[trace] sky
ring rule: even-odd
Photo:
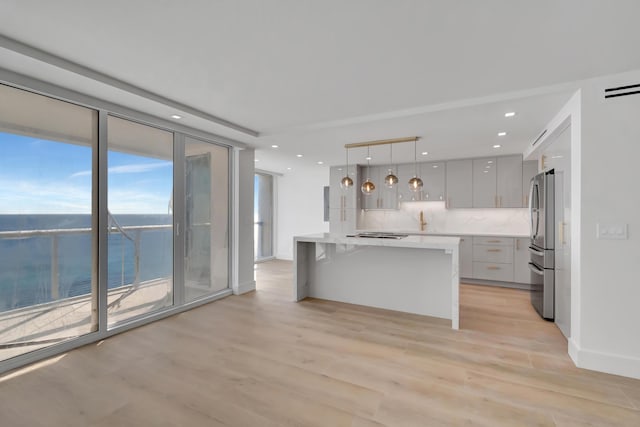
[[[0,132],[0,214],[89,214],[91,210],[91,173],[92,153],[90,147]],[[167,214],[172,191],[173,162],[113,151],[108,152],[108,209],[113,214]]]

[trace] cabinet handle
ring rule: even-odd
[[[487,249],[487,252],[501,252],[501,249]]]
[[[450,208],[450,197],[447,197],[446,200],[445,206],[447,209]]]
[[[519,250],[520,248],[519,241],[521,240],[517,239],[516,240],[516,250]]]
[[[501,243],[501,240],[489,240],[486,242],[491,243]]]
[[[494,207],[498,207],[498,197],[496,194],[494,197]]]
[[[501,268],[497,266],[487,266],[487,269],[490,270],[498,270]]]
[[[499,207],[502,207],[502,196],[499,196]]]

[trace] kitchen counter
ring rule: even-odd
[[[294,277],[293,290],[296,301],[311,297],[449,319],[454,330],[459,328],[459,238],[440,236],[409,236],[398,239],[349,237],[333,234],[323,233],[294,237]]]
[[[414,230],[406,230],[386,229],[384,230],[357,230],[357,232],[379,232],[400,233],[412,235],[427,236],[460,236],[495,237],[527,238],[530,237],[528,233],[524,234],[493,232],[495,233],[477,232],[438,232]]]

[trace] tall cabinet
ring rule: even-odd
[[[469,208],[473,207],[473,194],[472,190],[473,176],[473,163],[471,159],[466,159],[462,160],[452,160],[446,162],[446,208]]]
[[[354,165],[350,165],[348,169],[344,166],[335,166],[330,169],[330,194],[329,199],[330,229],[330,233],[346,234],[355,232],[356,226],[356,212],[359,207],[359,178],[358,167]],[[354,184],[352,187],[343,189],[340,184],[342,179],[348,173]]]

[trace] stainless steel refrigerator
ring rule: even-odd
[[[529,203],[531,227],[531,240],[529,248],[530,256],[529,268],[531,272],[532,285],[531,302],[536,311],[545,319],[550,320],[554,319],[555,256],[554,255],[554,211],[555,194],[554,189],[554,170],[537,174],[531,181]]]

